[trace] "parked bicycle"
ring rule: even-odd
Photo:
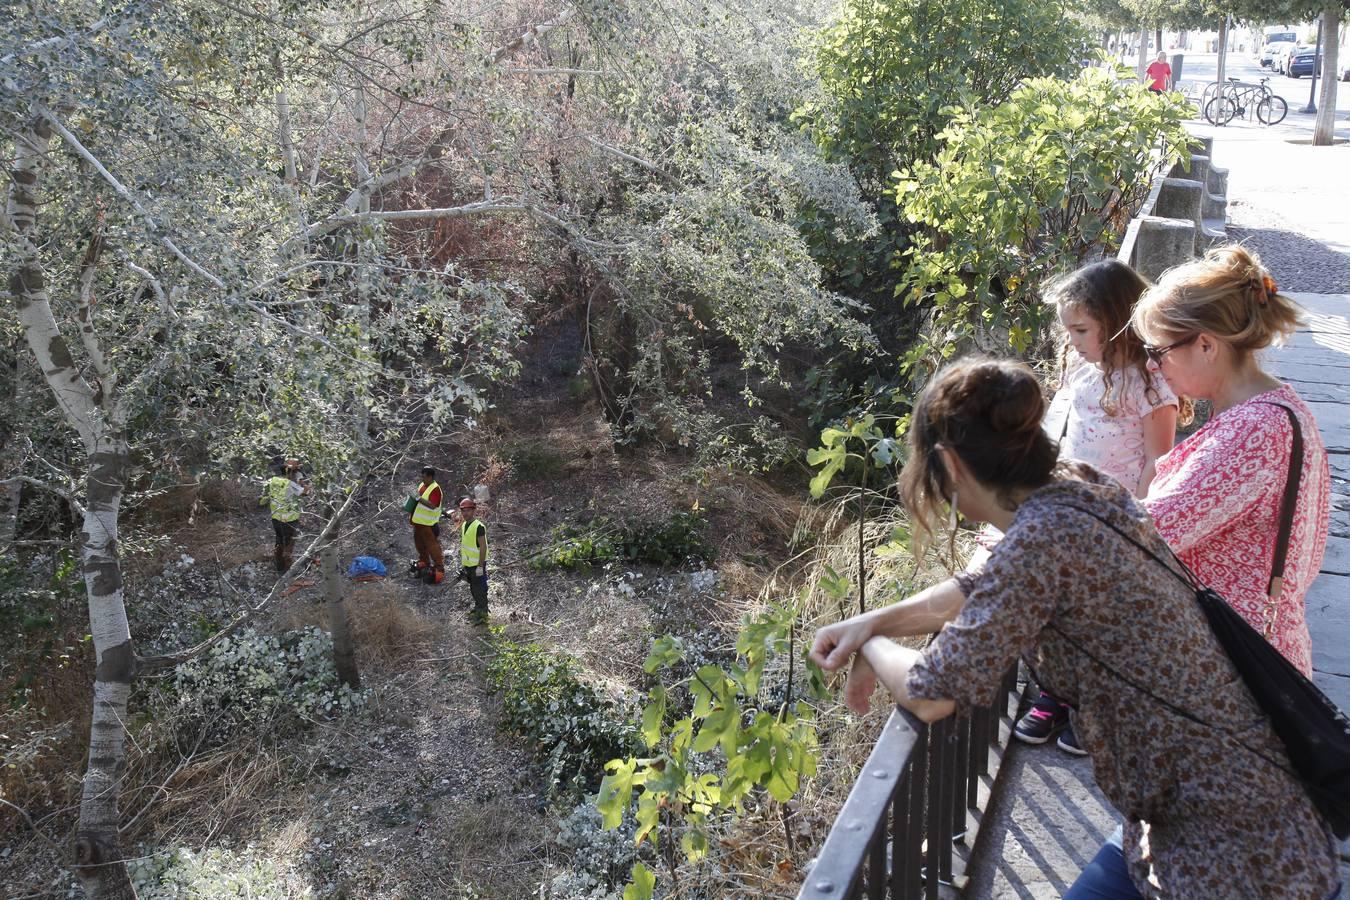
[[[1263,77],[1258,84],[1245,83],[1235,78],[1228,78],[1228,84],[1217,88],[1212,97],[1203,102],[1203,115],[1206,120],[1216,126],[1226,125],[1236,117],[1245,115],[1251,108],[1260,122],[1267,125],[1277,124],[1284,119],[1288,111],[1287,101],[1273,93],[1268,86],[1269,77]],[[1206,96],[1211,92],[1207,87]]]

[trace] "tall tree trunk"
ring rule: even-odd
[[[1323,36],[1322,81],[1318,109],[1313,132],[1313,145],[1324,146],[1332,144],[1334,135],[1337,93],[1340,72],[1339,61],[1340,7],[1329,4],[1323,11],[1321,32]]]
[[[1216,81],[1223,85],[1226,74],[1226,53],[1229,25],[1229,18],[1226,13],[1220,23],[1218,34],[1218,52]]]
[[[1137,77],[1142,81],[1145,77],[1147,65],[1147,54],[1148,32],[1147,28],[1141,26],[1138,33],[1138,46],[1136,64],[1136,69]]]
[[[77,872],[89,898],[130,898],[135,896],[124,866],[119,837],[120,817],[118,803],[125,760],[125,724],[134,671],[134,655],[125,608],[118,544],[118,519],[129,459],[128,447],[122,434],[109,436],[91,456],[87,485],[87,506],[84,518],[82,555],[90,618],[90,626],[97,659],[88,764],[84,778],[75,848]]]
[[[124,603],[118,544],[119,513],[130,454],[119,414],[108,415],[115,383],[106,372],[97,390],[84,378],[51,311],[39,249],[43,242],[36,226],[43,164],[49,157],[52,130],[46,122],[37,118],[15,137],[7,211],[14,228],[17,246],[8,285],[26,341],[63,415],[79,436],[88,457],[87,496],[83,517],[82,561],[96,662],[90,746],[73,849],[78,876],[87,895],[98,900],[130,900],[135,896],[120,849],[118,802],[125,759],[125,722],[135,663]]]
[[[1161,27],[1156,27],[1154,32],[1155,40],[1154,55],[1163,50],[1163,31]]]
[[[350,631],[341,574],[341,559],[335,539],[326,546],[321,553],[322,579],[329,630],[333,643],[333,659],[340,681],[354,690],[360,690],[360,679],[355,657],[355,650]],[[330,509],[330,519],[335,512]]]

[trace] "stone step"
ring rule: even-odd
[[[1218,244],[1224,243],[1229,240],[1226,230],[1226,220],[1222,218],[1205,218],[1203,222],[1201,232],[1198,236],[1197,245],[1197,250],[1202,251]]]
[[[1202,203],[1202,215],[1205,220],[1217,219],[1226,221],[1226,209],[1227,201],[1225,196],[1206,191]]]

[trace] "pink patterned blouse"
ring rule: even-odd
[[[1312,413],[1288,384],[1223,411],[1157,461],[1155,478],[1143,502],[1165,540],[1202,582],[1218,591],[1254,628],[1264,633],[1270,620],[1269,640],[1309,678],[1312,673],[1311,643],[1305,616],[1305,596],[1322,563],[1329,527],[1329,472],[1326,451]],[[1267,595],[1279,519],[1280,505],[1288,471],[1292,432],[1286,413],[1271,403],[1284,405],[1294,410],[1304,436],[1304,460],[1281,596],[1273,612]]]

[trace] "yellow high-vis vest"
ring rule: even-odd
[[[442,510],[441,504],[433,508],[426,505],[432,492],[439,489],[439,484],[433,481],[418,495],[421,501],[414,509],[411,518],[413,524],[429,526],[435,525],[441,520]]]
[[[461,527],[461,565],[466,568],[475,568],[482,564],[482,555],[478,546],[478,536],[481,532],[484,536],[484,549],[486,549],[485,527],[481,520],[476,519],[472,522],[464,522]]]
[[[285,477],[275,476],[267,481],[266,489],[272,518],[282,522],[296,522],[300,516],[300,510],[298,498],[291,495],[291,481]]]

